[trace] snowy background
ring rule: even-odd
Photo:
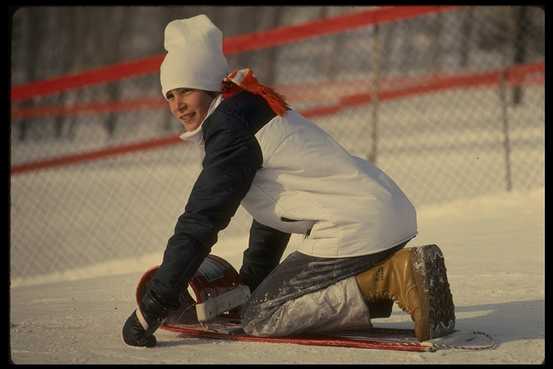
[[[160,256],[186,203],[189,193],[200,170],[201,152],[185,142],[167,147],[138,152],[83,164],[30,172],[11,176],[11,239],[10,270],[12,287],[94,276],[100,273],[120,273],[120,264],[137,271],[147,269],[149,255]],[[417,208],[506,190],[505,154],[497,92],[493,89],[467,89],[425,95],[383,104],[380,115],[378,166],[391,176],[413,202]],[[544,87],[536,86],[525,89],[525,103],[517,107],[510,107],[510,162],[513,189],[520,191],[544,186],[545,168]],[[312,119],[352,152],[361,157],[366,157],[371,135],[370,123],[371,106],[362,106],[329,116]],[[56,149],[65,152],[80,152],[108,145],[117,146],[121,141],[90,140],[104,132],[101,126],[90,124],[81,128],[73,142],[29,142],[12,144],[12,161],[39,159],[42,152],[57,157]],[[225,244],[248,234],[251,217],[240,208],[229,227],[221,233],[219,252],[228,252]],[[466,106],[451,101],[477,101],[481,103],[480,107],[485,113],[467,117]],[[418,113],[406,115],[405,104]],[[155,130],[150,127],[149,137],[154,137]]]

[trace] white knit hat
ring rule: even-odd
[[[160,78],[163,96],[166,97],[167,92],[176,88],[191,88],[212,91],[220,91],[223,79],[228,73],[228,64],[222,50],[223,33],[212,23],[208,17],[202,14],[191,18],[174,20],[167,24],[164,34],[165,39],[164,44],[167,53],[160,67]]]

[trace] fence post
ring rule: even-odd
[[[503,139],[504,151],[505,155],[506,177],[506,187],[509,192],[512,190],[511,164],[511,160],[510,158],[511,154],[510,139],[509,131],[508,112],[508,103],[506,95],[507,85],[506,87],[507,71],[505,68],[500,74],[499,93],[502,107]]]
[[[380,82],[380,35],[379,26],[378,24],[374,26],[372,41],[372,61],[371,65],[372,83],[371,89],[372,93],[371,99],[372,109],[372,147],[368,158],[370,162],[376,165],[377,161],[378,145],[378,122],[379,104]]]

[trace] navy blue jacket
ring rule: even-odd
[[[211,113],[201,127],[205,146],[205,155],[202,165],[202,170],[193,187],[184,212],[178,219],[173,236],[169,239],[160,268],[153,277],[151,288],[153,293],[167,306],[178,306],[178,294],[187,284],[217,241],[218,232],[227,227],[244,197],[248,191],[257,171],[261,168],[263,161],[262,153],[255,136],[256,132],[272,119],[275,115],[266,102],[260,97],[244,91],[222,101],[213,113]],[[272,269],[278,264],[291,235],[263,225],[254,220],[252,224],[248,249],[244,253],[243,265],[240,271],[241,281],[253,290]]]

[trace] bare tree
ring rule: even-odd
[[[518,65],[523,64],[526,60],[527,49],[526,46],[526,38],[528,22],[527,18],[527,7],[523,6],[514,8],[513,15],[515,18],[515,30],[516,34],[513,41],[513,46],[514,50],[513,57],[513,64]],[[513,87],[513,99],[512,101],[514,105],[518,105],[522,102],[523,94],[522,88],[520,84]]]
[[[392,23],[387,25],[383,28],[384,33],[383,38],[382,63],[383,70],[383,74],[386,74],[391,67],[391,59],[394,53],[395,45],[397,42],[397,37],[395,37],[397,28],[397,23]]]
[[[110,60],[111,63],[128,59],[128,55],[124,53],[127,49],[123,46],[131,42],[124,39],[124,32],[130,24],[130,20],[134,18],[127,15],[127,9],[120,7],[111,7],[107,8],[101,8],[101,19],[106,20],[105,26],[98,29],[100,39],[98,45],[106,45],[101,49],[105,50],[111,55],[101,55],[106,59]],[[114,136],[116,131],[116,126],[119,114],[109,112],[106,117],[103,123],[104,127],[110,138]],[[108,98],[111,102],[120,100],[121,90],[121,83],[113,82],[105,84],[105,89]]]
[[[40,60],[40,48],[42,44],[40,41],[40,33],[41,16],[37,8],[21,8],[14,16],[16,19],[17,24],[21,26],[20,38],[17,46],[19,50],[23,50],[25,57],[18,60],[21,65],[14,66],[23,71],[24,78],[25,82],[29,82],[36,81],[38,75],[36,65],[30,61]],[[24,141],[28,139],[30,132],[35,125],[33,119],[23,118],[19,121],[18,128],[18,139]],[[21,108],[29,108],[35,105],[32,98],[28,98],[17,105]]]
[[[439,73],[441,69],[442,57],[443,51],[442,53],[441,39],[443,27],[444,19],[444,13],[438,13],[435,17],[435,21],[431,28],[433,36],[434,41],[432,45],[432,55],[431,62],[432,68],[434,73]]]
[[[463,17],[461,29],[462,29],[461,35],[460,50],[460,66],[465,69],[468,66],[470,54],[470,43],[472,36],[474,25],[474,7],[468,7],[465,11]]]
[[[51,29],[60,28],[68,32],[56,32],[59,38],[56,47],[55,59],[58,61],[56,74],[67,74],[71,68],[71,59],[68,55],[72,52],[71,46],[75,44],[74,38],[76,33],[72,32],[75,28],[75,17],[71,17],[71,8],[51,8],[49,16],[54,21]],[[66,138],[72,134],[71,125],[71,117],[63,115],[57,115],[54,120],[54,135],[56,139]],[[68,94],[63,91],[57,95],[56,102],[57,107],[66,105]]]
[[[338,70],[339,72],[339,64],[341,59],[333,56],[338,55],[342,55],[345,44],[345,42],[350,36],[343,33],[338,33],[331,38],[333,39],[328,41],[331,42],[331,53],[328,57],[320,58],[322,73],[322,75],[331,80],[335,80]],[[319,18],[324,20],[330,16],[331,7],[325,6],[320,7]]]
[[[278,58],[278,47],[271,47],[262,54],[264,54],[261,63],[258,67],[260,70],[259,75],[263,76],[265,84],[271,85],[275,84]],[[283,7],[272,7],[267,9],[263,12],[264,17],[261,19],[265,20],[260,25],[261,30],[269,30],[277,27],[281,23]]]
[[[97,18],[96,13],[97,8],[87,7],[72,7],[68,9],[67,16],[73,19],[72,24],[73,28],[70,30],[71,36],[68,40],[67,55],[64,57],[68,58],[68,69],[75,73],[89,68],[93,65],[98,43],[96,36],[96,30],[94,24]],[[72,97],[74,102],[79,102],[83,101],[87,93],[87,89],[82,87],[69,92],[66,97]],[[80,119],[78,116],[70,116],[68,123],[68,134],[71,138],[75,137]]]
[[[219,12],[224,15],[222,27],[226,38],[251,32],[256,29],[257,18],[255,13],[255,9],[251,7],[226,7]],[[234,55],[230,55],[228,58],[230,68],[240,68],[251,65],[253,53],[251,52],[245,52]],[[240,19],[240,22],[236,22],[236,19]]]

